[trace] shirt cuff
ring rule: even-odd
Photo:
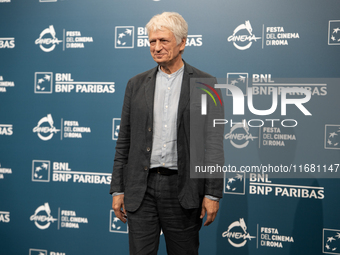
[[[124,194],[124,192],[115,192],[111,194],[113,195],[111,196],[116,196]]]
[[[219,202],[220,198],[209,195],[205,195],[205,197],[211,200]]]

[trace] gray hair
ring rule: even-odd
[[[187,23],[181,15],[175,12],[163,12],[162,14],[158,14],[152,17],[150,21],[147,23],[146,28],[149,35],[151,31],[155,32],[153,31],[161,30],[165,28],[169,29],[174,35],[176,39],[177,45],[180,44],[183,38],[187,38],[188,32],[188,27]]]

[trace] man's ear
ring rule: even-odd
[[[186,38],[183,38],[180,44],[180,51],[181,53],[184,49],[186,44]]]

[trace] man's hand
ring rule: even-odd
[[[112,208],[113,208],[115,215],[118,218],[124,223],[126,223],[126,212],[124,202],[124,194],[120,194],[122,195],[113,196]]]
[[[219,207],[219,203],[218,201],[214,201],[205,197],[204,196],[202,204],[202,208],[200,218],[203,219],[205,215],[206,212],[207,214],[207,218],[204,224],[204,226],[207,226],[211,224],[214,220],[217,214]]]

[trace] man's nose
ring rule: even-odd
[[[160,41],[158,40],[157,40],[155,45],[155,49],[156,51],[160,51],[162,49],[162,45]]]

